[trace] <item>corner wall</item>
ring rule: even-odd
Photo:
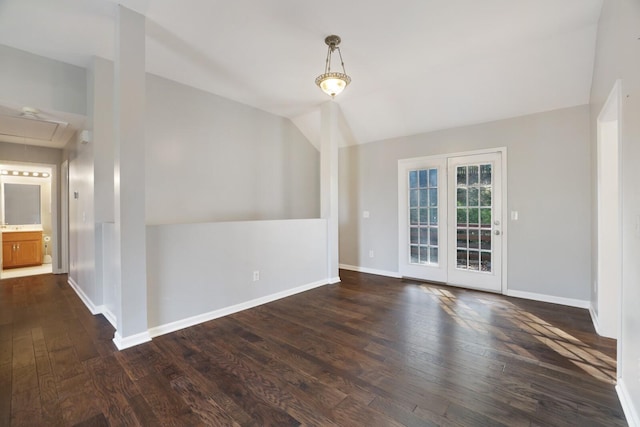
[[[604,0],[598,29],[596,55],[591,96],[591,147],[594,165],[597,146],[596,122],[599,114],[616,80],[622,79],[622,116],[620,157],[621,161],[622,229],[622,268],[621,327],[618,350],[618,382],[617,389],[630,426],[640,426],[640,311],[638,307],[640,299],[640,232],[637,227],[640,222],[640,151],[640,42],[640,2],[633,0]],[[591,212],[598,213],[595,197]],[[595,195],[596,184],[594,180],[592,190]],[[594,250],[592,256],[595,263],[597,255]]]
[[[147,73],[146,156],[145,198],[148,224],[174,224],[177,228],[193,222],[196,228],[217,221],[227,221],[218,226],[224,228],[241,220],[265,220],[265,227],[272,222],[290,222],[295,228],[298,219],[319,217],[319,153],[289,120]],[[68,151],[71,172],[70,197],[75,190],[81,194],[78,200],[72,200],[72,276],[77,282],[76,290],[86,296],[85,302],[93,312],[101,312],[115,325],[118,321],[115,306],[114,255],[113,106],[113,62],[95,57],[88,75],[88,115],[93,138],[88,144],[69,144]],[[279,276],[267,287],[267,277],[254,292],[246,293],[238,288],[239,284],[226,281],[211,283],[201,292],[217,296],[206,310],[219,310],[227,292],[236,305],[263,298],[305,285],[316,280],[314,274],[294,277],[294,281]],[[176,307],[164,305],[163,295],[181,292],[182,280],[168,283],[164,277],[159,281],[148,280],[148,297],[161,296],[148,302],[149,325],[156,327],[182,320],[172,316]],[[260,256],[287,259],[293,245],[285,245],[279,235],[271,234],[268,253]],[[148,277],[157,277],[156,270],[181,271],[180,263],[174,260],[157,264],[151,256]],[[182,305],[180,315],[201,316],[200,304],[207,299],[197,298]],[[209,275],[211,263],[202,271],[189,271],[191,275]],[[200,234],[191,237],[194,247],[200,246]],[[238,264],[244,262],[243,253],[234,251]],[[245,229],[263,230],[249,221]],[[218,274],[226,270],[227,263],[215,267]],[[282,225],[283,235],[291,235],[288,225]],[[235,239],[226,233],[223,243]],[[164,284],[163,293],[159,294],[158,282]],[[80,273],[93,268],[94,275]],[[208,241],[202,250],[208,253]],[[257,237],[249,236],[247,242]]]

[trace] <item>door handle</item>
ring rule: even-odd
[[[495,230],[495,235],[500,235],[501,234],[500,230]]]

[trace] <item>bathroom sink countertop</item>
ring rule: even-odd
[[[43,231],[43,230],[42,226],[37,226],[33,225],[35,226],[7,226],[4,228],[0,228],[0,232],[5,233],[22,232],[39,231]]]

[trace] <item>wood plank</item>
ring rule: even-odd
[[[12,370],[12,366],[10,362],[0,365],[0,426],[6,426],[10,425],[11,415],[11,404],[13,391],[12,386],[12,378],[13,374]]]
[[[612,382],[615,372],[616,342],[596,336],[588,311],[431,284],[341,271],[342,282],[310,291],[163,336],[130,349],[118,352],[111,340],[114,330],[102,315],[92,316],[61,274],[0,280],[0,426],[11,425],[244,425],[370,425],[447,426],[492,425],[526,426],[627,425]]]

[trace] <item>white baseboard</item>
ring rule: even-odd
[[[138,345],[151,341],[151,337],[148,331],[133,335],[125,337],[121,336],[117,330],[114,335],[113,341],[116,346],[118,350],[122,350]]]
[[[103,314],[105,317],[114,328],[117,328],[117,323],[116,316],[104,305],[96,306],[73,279],[74,278],[68,277],[68,283],[76,293],[84,304],[88,308],[92,315]]]
[[[328,284],[333,284],[341,282],[341,280],[339,276],[335,277],[328,280]]]
[[[88,308],[92,315],[101,314],[97,306],[95,306],[91,300],[74,280],[73,278],[69,277],[68,279],[68,283],[76,293],[84,304]]]
[[[388,271],[368,268],[364,267],[355,266],[344,264],[339,264],[339,268],[347,270],[377,275],[389,277],[394,278],[403,278],[399,273],[395,272]]]
[[[513,290],[507,290],[506,295],[512,297],[532,300],[551,303],[574,307],[586,309],[590,309],[590,301],[584,300],[573,299],[529,292]]]
[[[149,333],[151,337],[155,337],[189,327],[212,320],[274,301],[328,284],[330,280],[322,280],[305,285],[262,297],[231,306],[194,316],[166,324],[150,328]]]
[[[618,378],[618,383],[615,388],[617,393],[626,418],[629,427],[640,427],[640,417],[639,412],[640,408],[634,407],[634,402],[629,394],[628,390],[622,378]],[[635,403],[638,404],[637,400]]]
[[[117,328],[117,317],[104,305],[103,305],[99,307],[100,311],[109,322],[116,330]]]
[[[589,306],[589,313],[596,332],[598,335],[602,336],[602,333],[601,333],[597,315],[592,303]]]

